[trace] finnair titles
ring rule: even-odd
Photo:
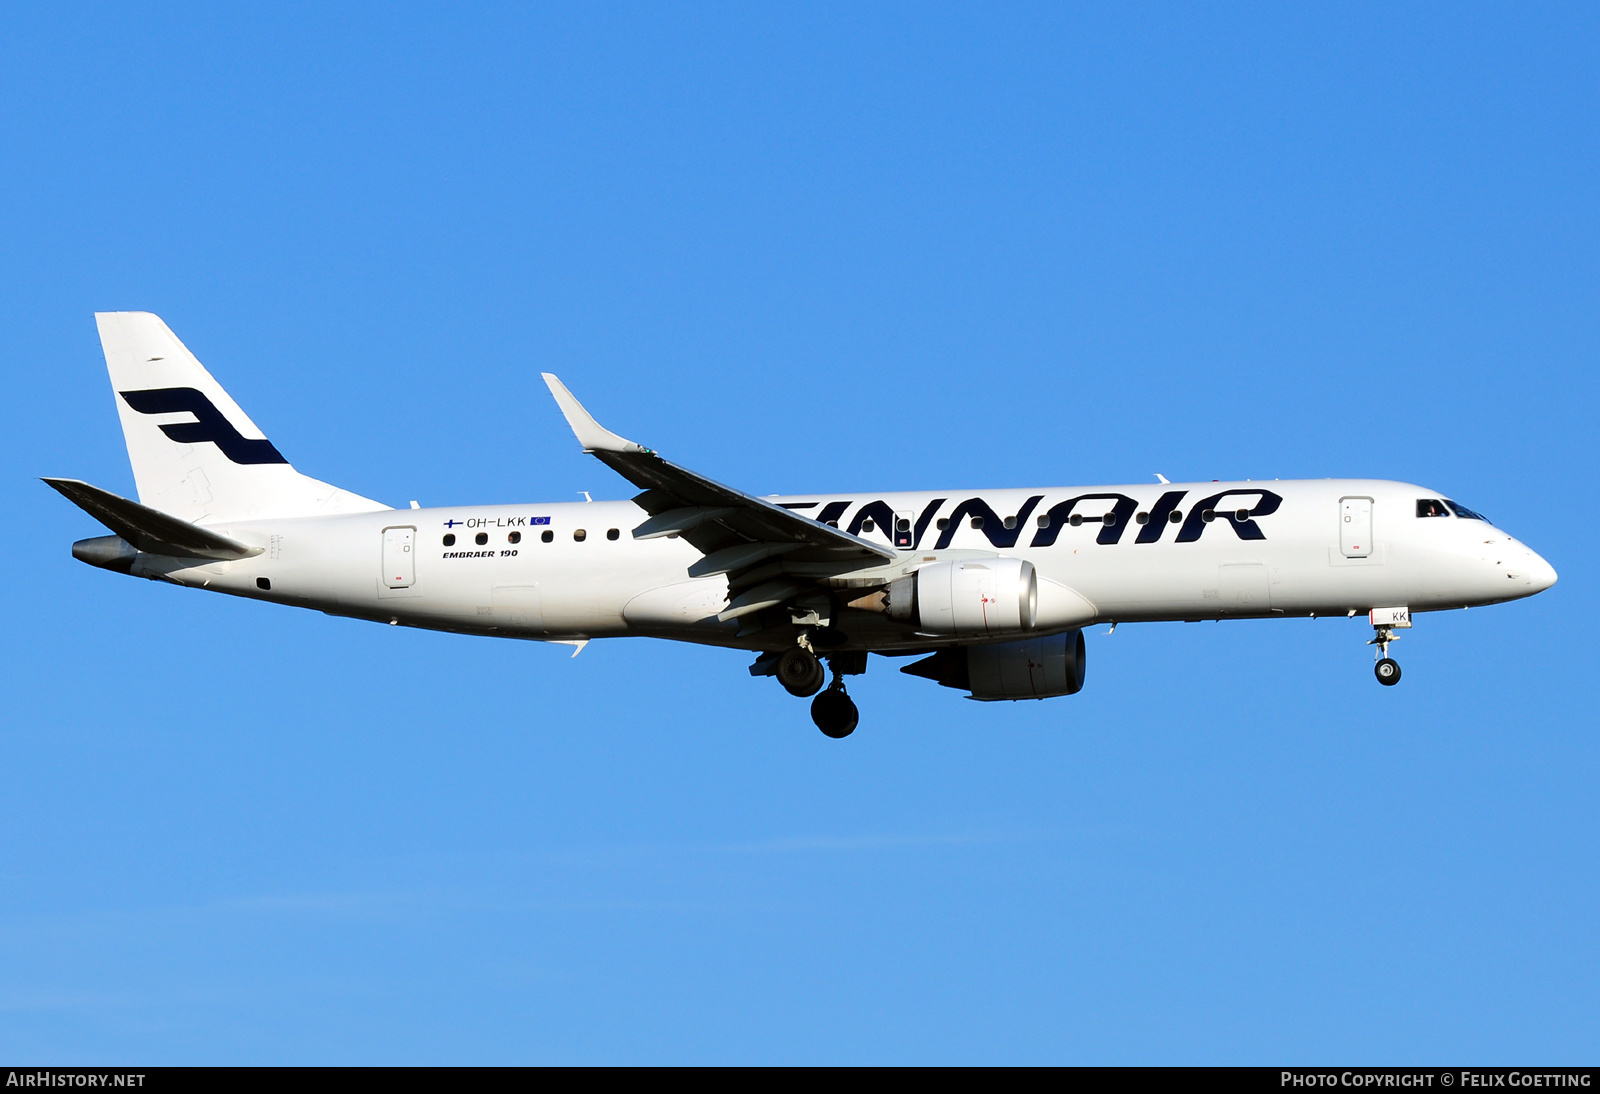
[[[847,737],[859,720],[843,678],[867,671],[869,653],[914,659],[900,670],[984,700],[1038,699],[1075,694],[1085,682],[1084,627],[1099,623],[1366,614],[1380,683],[1394,685],[1402,675],[1387,647],[1417,613],[1486,605],[1527,597],[1553,586],[1557,575],[1544,558],[1438,490],[1380,479],[1232,482],[757,497],[698,475],[602,427],[552,374],[544,378],[580,445],[640,491],[629,501],[396,509],[298,473],[157,315],[123,311],[95,316],[140,499],[137,503],[74,479],[44,480],[116,534],[75,542],[77,559],[120,573],[378,622],[462,633],[583,645],[595,638],[639,635],[742,649],[757,655],[749,670],[812,702],[812,718],[828,737]]]

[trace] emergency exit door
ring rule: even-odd
[[[1345,557],[1356,558],[1371,556],[1372,534],[1372,499],[1363,497],[1347,497],[1341,499],[1340,528],[1341,551]]]
[[[908,549],[914,546],[914,522],[916,518],[915,511],[900,511],[895,514],[895,521],[892,536],[892,542],[896,548]]]
[[[391,527],[383,531],[383,558],[384,582],[387,587],[393,589],[410,587],[415,582],[415,539],[416,529],[412,527]]]

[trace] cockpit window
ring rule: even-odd
[[[1416,514],[1417,518],[1438,517],[1449,517],[1449,512],[1441,499],[1419,499],[1416,503]]]
[[[1446,501],[1449,506],[1459,518],[1480,520],[1486,523],[1490,523],[1486,517],[1453,501]]]

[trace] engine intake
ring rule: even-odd
[[[1081,630],[1072,630],[1061,634],[1015,642],[942,649],[930,656],[900,670],[905,673],[933,679],[941,685],[970,691],[972,698],[986,701],[1038,699],[1075,694],[1083,687],[1086,669],[1086,648]]]
[[[1029,631],[1035,627],[1038,607],[1038,580],[1033,565],[1025,560],[1000,557],[977,560],[957,560],[930,565],[889,584],[883,610],[893,619],[911,624],[926,633],[976,637]]]

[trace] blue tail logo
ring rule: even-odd
[[[284,464],[288,462],[267,439],[254,440],[243,437],[203,393],[194,388],[163,388],[119,392],[121,398],[135,411],[142,414],[190,413],[196,421],[158,425],[162,432],[172,441],[183,444],[214,443],[230,461],[242,465],[265,464]]]

